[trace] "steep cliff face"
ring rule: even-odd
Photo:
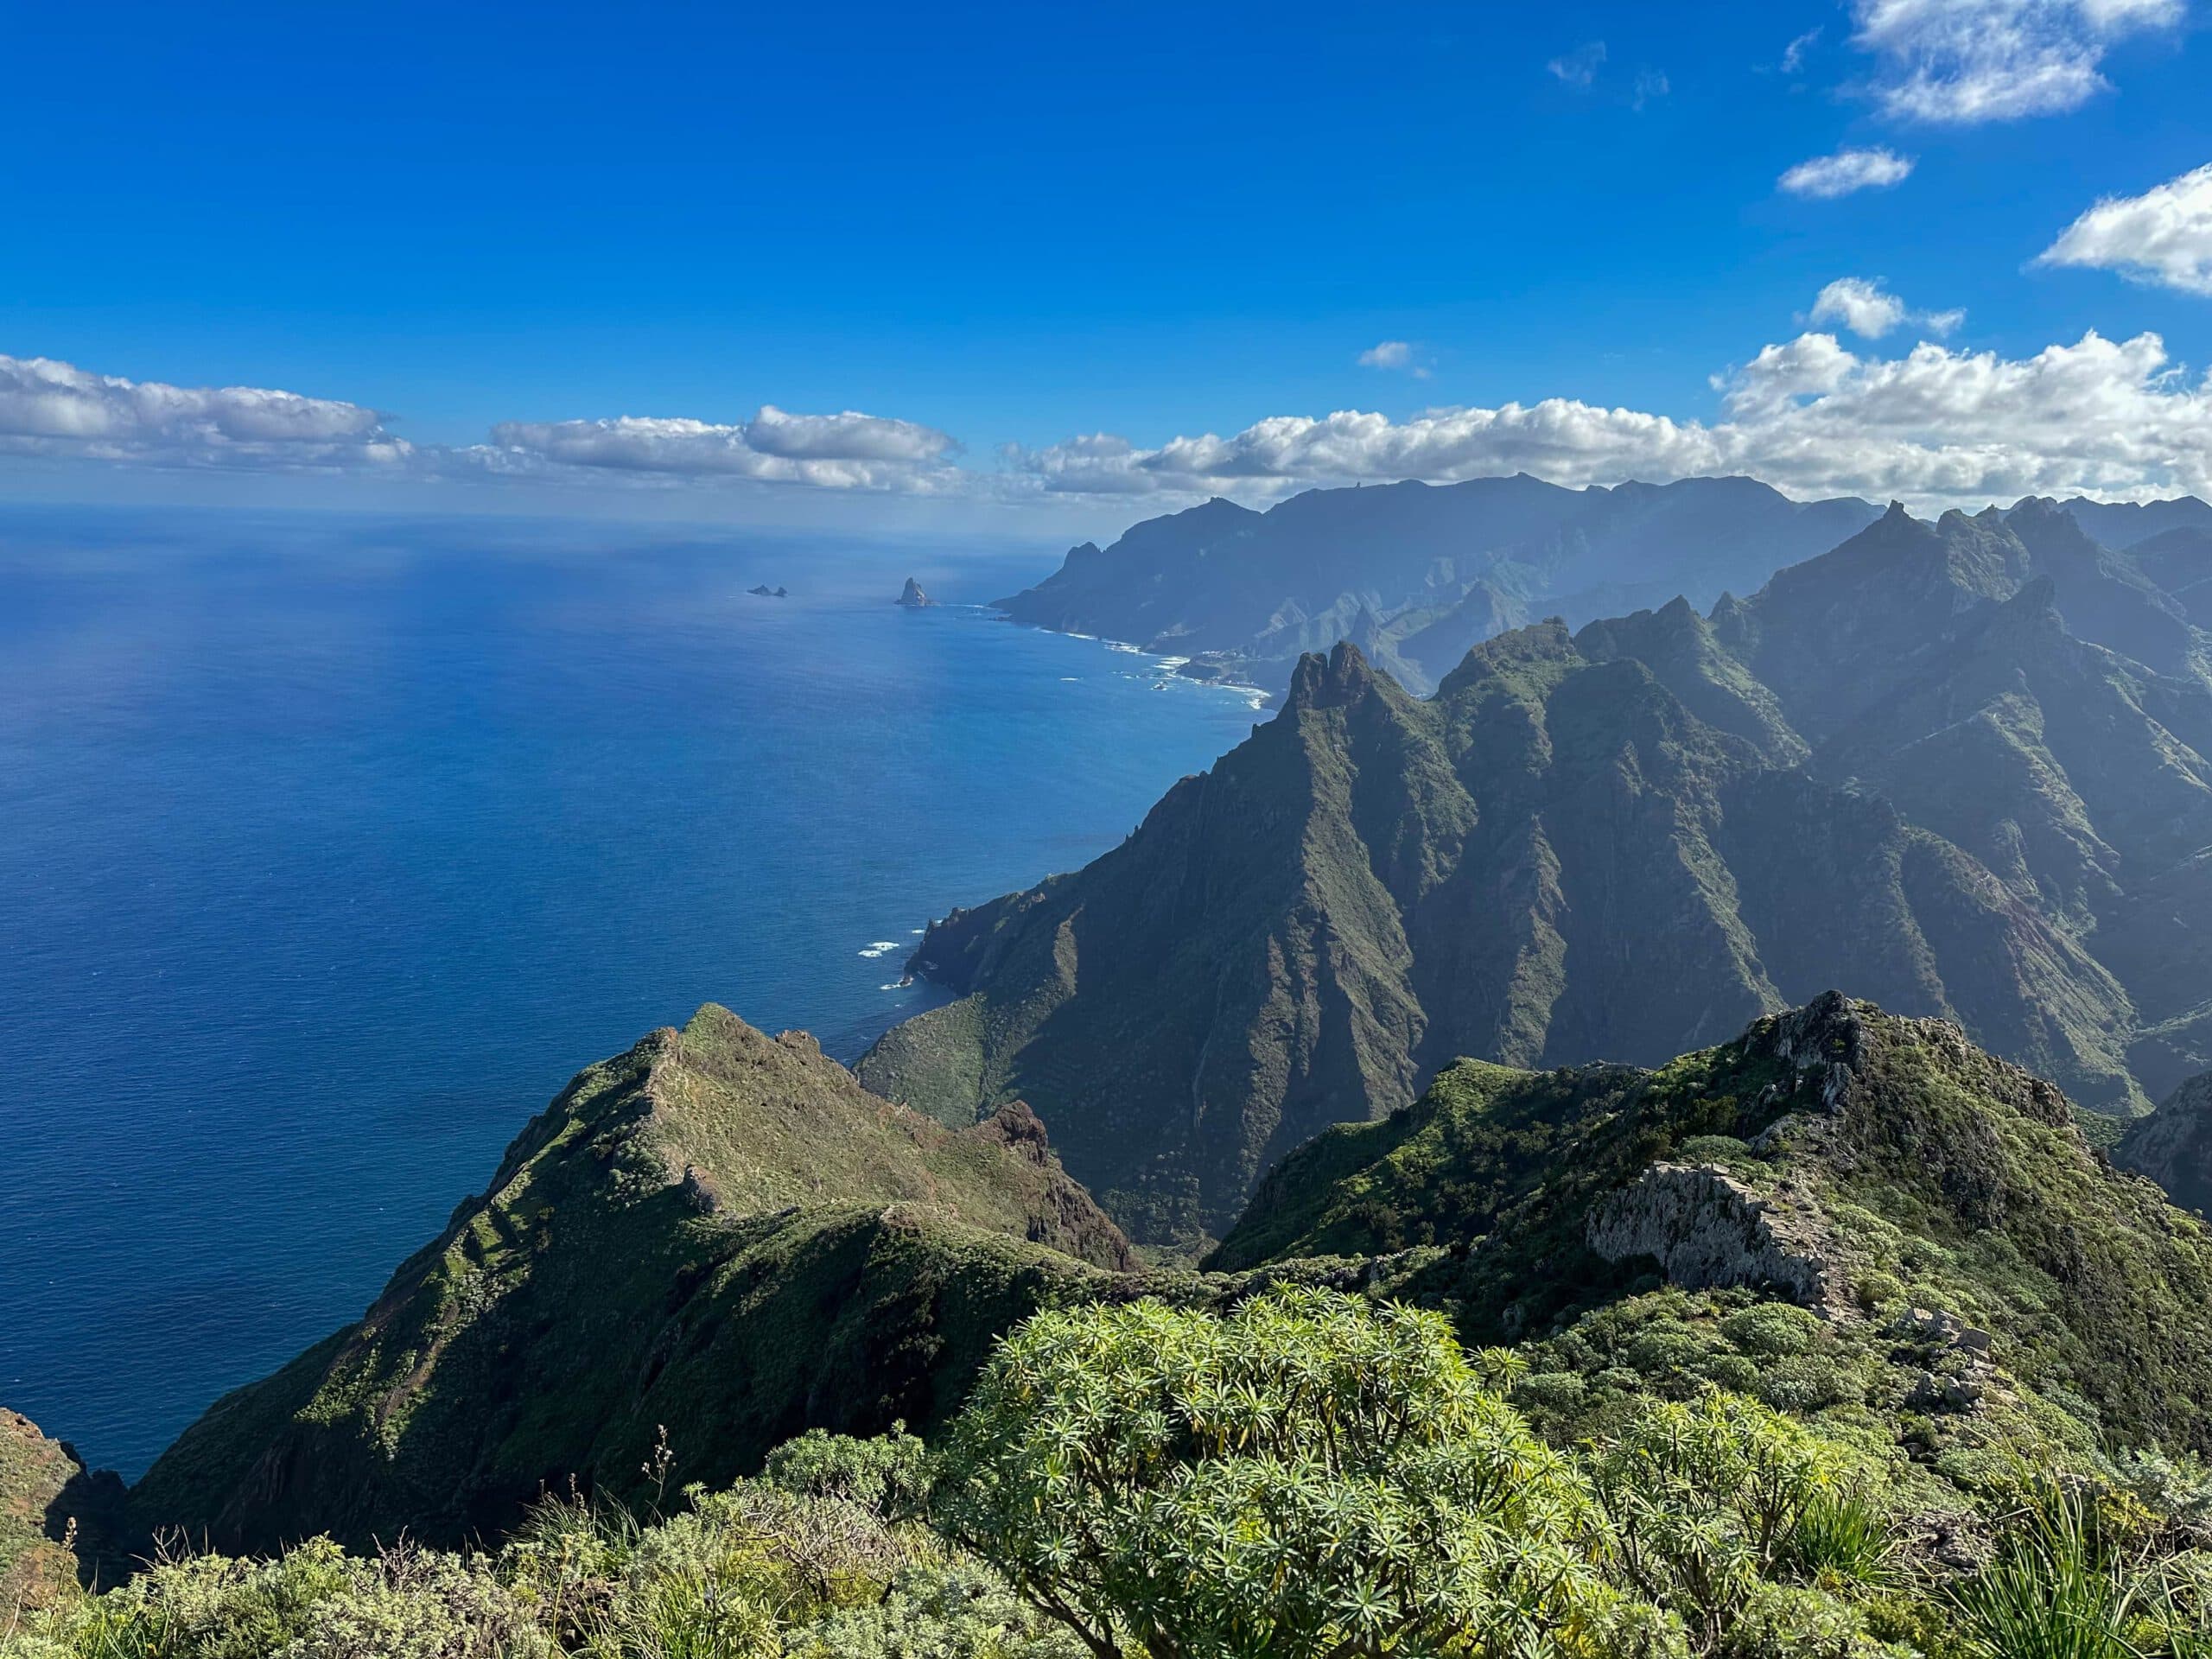
[[[354,1541],[400,1530],[444,1540],[501,1527],[543,1487],[575,1478],[631,1497],[662,1425],[684,1479],[723,1480],[748,1471],[772,1446],[810,1425],[872,1433],[896,1420],[936,1421],[999,1331],[1036,1305],[1128,1266],[1127,1241],[1058,1167],[1034,1118],[1018,1108],[957,1133],[867,1093],[801,1033],[770,1038],[711,1005],[683,1029],[655,1033],[626,1055],[586,1071],[515,1141],[486,1195],[464,1202],[442,1235],[402,1267],[369,1313],[269,1379],[222,1399],[158,1461],[131,1496],[140,1527],[181,1526],[232,1547],[263,1548],[325,1530]]]
[[[29,1419],[0,1408],[0,1621],[20,1606],[42,1605],[75,1584],[78,1561],[58,1535],[66,1533],[66,1517],[60,1513],[65,1492],[85,1471],[67,1447],[45,1437]]]
[[[2200,1212],[2212,1211],[2212,1072],[2196,1076],[2180,1085],[2150,1116],[2133,1124],[2111,1153],[2113,1163],[2155,1180],[2178,1205]]]
[[[1585,1242],[1594,1255],[1609,1263],[1648,1260],[1656,1263],[1669,1283],[1691,1291],[1744,1287],[1777,1292],[1801,1305],[1827,1307],[1841,1304],[1847,1293],[1834,1274],[1832,1249],[1817,1219],[1778,1203],[1719,1166],[1660,1162],[1653,1163],[1634,1184],[1611,1193],[1589,1211],[1584,1228]]]
[[[1302,660],[1281,715],[1205,775],[1179,784],[1127,844],[1084,870],[944,919],[912,962],[962,997],[891,1033],[860,1065],[872,1086],[955,1123],[1020,1096],[1038,1108],[1078,1175],[1144,1237],[1190,1236],[1226,1225],[1261,1171],[1321,1127],[1399,1106],[1455,1056],[1541,1066],[1602,1057],[1649,1065],[1836,983],[1905,1013],[1946,1017],[2097,1109],[2127,1115],[2212,1058],[2195,912],[2212,909],[2212,696],[2176,615],[2056,507],[2031,502],[2014,511],[1923,523],[1896,509],[1848,543],[1702,618],[1682,602],[1568,632],[1549,622],[1479,644],[1427,702],[1415,701],[1351,647]],[[2183,670],[2167,674],[2069,629],[2075,612],[2120,633],[2141,622]]]

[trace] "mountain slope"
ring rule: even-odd
[[[1694,1293],[1737,1285],[1822,1308],[1835,1329],[1865,1321],[1907,1336],[1941,1325],[1897,1316],[1906,1306],[1938,1310],[1990,1335],[1964,1344],[2079,1418],[2094,1441],[2212,1446],[2212,1234],[2141,1179],[2117,1172],[2082,1140],[2059,1090],[1972,1047],[1955,1026],[1895,1017],[1835,995],[1756,1023],[1738,1039],[1649,1071],[1611,1065],[1535,1073],[1471,1062],[1449,1069],[1414,1105],[1379,1123],[1339,1126],[1278,1166],[1210,1264],[1230,1269],[1321,1252],[1364,1256],[1446,1243],[1393,1293],[1451,1311],[1470,1340],[1490,1342],[1569,1330],[1583,1313],[1636,1291],[1653,1268]],[[1877,1378],[1869,1405],[1910,1409]]]
[[[1259,514],[1223,500],[1135,526],[1110,547],[1077,546],[1052,578],[996,603],[1016,620],[1213,657],[1268,685],[1281,683],[1299,656],[1348,639],[1412,690],[1429,690],[1476,642],[1551,610],[1580,620],[1688,594],[1700,603],[1760,584],[1773,569],[1837,543],[1876,515],[1869,503],[1845,499],[1801,505],[1750,479],[1726,478],[1568,490],[1523,475],[1434,486],[1419,482],[1304,493]]]
[[[0,1408],[0,1619],[4,1619],[22,1605],[39,1605],[76,1581],[77,1560],[49,1533],[50,1521],[70,1484],[82,1474],[80,1465],[66,1447],[45,1437],[32,1422],[15,1412]]]
[[[2193,624],[2199,628],[2212,627],[2212,518],[2203,526],[2177,526],[2135,543],[2128,550],[2137,566],[2152,582],[2180,605]]]
[[[2094,1098],[2125,1103],[2131,1087],[2107,1030],[2126,1020],[2126,998],[2077,944],[2020,905],[1974,861],[1877,799],[1769,764],[1750,741],[1700,722],[1643,662],[1587,655],[1555,624],[1488,641],[1424,704],[1373,672],[1351,647],[1302,664],[1284,711],[1206,775],[1179,784],[1128,842],[1082,872],[938,923],[914,962],[963,998],[893,1030],[859,1065],[870,1086],[957,1122],[1017,1095],[1038,1104],[1071,1168],[1143,1236],[1224,1225],[1268,1164],[1331,1123],[1376,1116],[1409,1101],[1437,1067],[1460,1055],[1542,1065],[1604,1056],[1653,1065],[1840,978],[1913,1013],[1958,1014]]]
[[[2146,503],[2098,503],[2075,497],[2062,505],[2096,541],[2113,549],[2131,550],[2159,533],[2184,526],[2212,531],[2212,505],[2192,496]]]
[[[1319,1128],[1401,1105],[1452,1058],[1544,1065],[1604,1057],[1649,1065],[1836,982],[1908,1014],[1943,1016],[2098,1109],[2130,1115],[2212,1057],[2212,688],[2197,665],[2197,637],[2135,566],[2094,545],[2052,504],[2031,500],[2012,511],[1921,523],[1897,508],[1852,539],[1702,618],[1684,601],[1567,632],[1552,622],[1480,644],[1423,703],[1348,650],[1301,663],[1283,711],[1207,774],[1177,785],[1130,841],[1086,869],[939,922],[912,962],[961,998],[886,1035],[859,1067],[872,1086],[955,1123],[1017,1096],[1038,1106],[1073,1169],[1142,1237],[1189,1236],[1224,1224],[1262,1170]],[[2171,674],[2073,631],[2074,618],[2168,656]]]
[[[140,1528],[181,1526],[235,1547],[259,1548],[319,1531],[356,1541],[405,1529],[437,1539],[500,1527],[543,1487],[575,1478],[632,1496],[663,1425],[683,1479],[726,1479],[749,1470],[770,1447],[810,1425],[873,1432],[899,1417],[932,1422],[998,1331],[1039,1302],[1127,1266],[1127,1243],[1051,1158],[1034,1118],[1019,1108],[957,1134],[867,1094],[801,1033],[771,1039],[709,1004],[680,1033],[666,1029],[582,1075],[516,1140],[486,1195],[463,1203],[443,1234],[402,1267],[368,1313],[266,1380],[222,1399],[156,1464],[131,1495]]]

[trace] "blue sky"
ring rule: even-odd
[[[1896,492],[1920,503],[2044,488],[2166,494],[2212,479],[2212,43],[2185,0],[1773,0],[1761,5],[910,7],[22,8],[11,24],[10,95],[0,102],[0,354],[68,365],[87,381],[0,377],[0,493],[181,493],[518,498],[594,510],[644,491],[788,521],[845,495],[880,513],[1059,507],[1112,520],[1220,489],[1258,498],[1310,482],[1528,468],[1573,482],[1719,467],[1767,472],[1797,493]],[[277,389],[321,403],[274,426],[118,406],[105,376],[159,387]],[[1889,181],[1827,196],[1782,188],[1789,168],[1846,151]],[[1437,423],[1422,410],[1535,409],[1553,399],[1556,418]],[[751,425],[764,405],[803,417],[862,413],[877,424]],[[2037,262],[2102,198],[2124,203],[2075,234],[2069,263]],[[2035,365],[2094,333],[2114,349]],[[1894,371],[1924,338],[1945,361]]]

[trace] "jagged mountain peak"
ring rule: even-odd
[[[1569,631],[1555,618],[1475,645],[1428,704],[1415,703],[1350,645],[1301,660],[1287,709],[1204,778],[1185,780],[1130,841],[1089,869],[938,924],[916,957],[961,999],[893,1032],[861,1064],[870,1083],[955,1122],[1018,1094],[1051,1122],[1073,1169],[1139,1229],[1219,1227],[1274,1158],[1327,1122],[1392,1109],[1457,1056],[1546,1065],[1599,1055],[1649,1064],[1838,981],[1909,1013],[1949,1017],[2099,1103],[2126,1111],[2140,1101],[2123,1058],[2129,999],[2063,918],[2022,899],[2048,878],[2074,903],[2094,874],[2109,892],[2109,847],[2054,808],[2051,835],[2073,834],[2067,858],[2033,842],[2023,855],[1973,817],[1971,784],[1942,830],[1900,811],[1876,776],[1893,750],[1930,730],[1897,686],[1971,655],[1971,642],[2017,618],[2069,651],[2042,586],[1956,609],[1941,586],[1877,612],[1853,652],[1814,655],[1827,606],[1872,581],[1861,568],[1757,595],[1758,648],[1742,650],[1684,605]],[[1819,675],[1764,678],[1777,651],[1790,668],[1884,676],[1859,696],[1907,724],[1866,747],[1859,769],[1808,772],[1803,726],[1842,700]],[[1868,531],[1870,565],[1894,537],[1939,569],[1962,532],[1908,521]],[[1993,763],[1965,751],[1928,770],[1948,788]],[[1913,608],[1914,653],[1879,649],[1898,607]],[[1352,706],[1372,713],[1318,722],[1312,715]]]
[[[1310,653],[1300,656],[1294,672],[1287,706],[1300,710],[1344,706],[1373,692],[1381,678],[1358,647],[1349,639],[1339,641],[1327,654]]]

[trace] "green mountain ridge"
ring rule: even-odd
[[[1652,1065],[1838,982],[1902,1013],[1946,1017],[2095,1109],[2129,1116],[2212,1058],[2212,1020],[2177,999],[2201,935],[2171,918],[2212,903],[2199,854],[2212,840],[2212,700],[2195,635],[2056,505],[2031,500],[2012,512],[1920,523],[1897,508],[1842,546],[1701,617],[1684,601],[1569,632],[1554,621],[1486,640],[1420,702],[1347,647],[1301,661],[1282,712],[1206,773],[1176,785],[1128,842],[1082,869],[934,925],[911,963],[959,999],[892,1030],[858,1065],[869,1086],[954,1123],[1019,1096],[1044,1116],[1067,1163],[1141,1238],[1218,1234],[1271,1162],[1332,1123],[1374,1117],[1409,1101],[1452,1058],[1550,1066],[1601,1057]],[[2119,648],[2139,634],[2177,650],[2185,671],[2162,675]],[[2068,626],[2077,612],[2117,644],[2087,641]]]
[[[655,1032],[623,1056],[586,1070],[515,1141],[486,1194],[461,1204],[443,1234],[402,1266],[369,1312],[269,1378],[220,1400],[158,1460],[131,1493],[139,1529],[179,1528],[225,1547],[257,1548],[323,1530],[353,1542],[405,1530],[437,1540],[502,1528],[543,1489],[579,1476],[613,1496],[634,1495],[664,1427],[689,1478],[728,1479],[808,1426],[879,1430],[898,1417],[928,1424],[946,1408],[945,1382],[981,1363],[992,1336],[1041,1300],[1128,1267],[1123,1236],[1059,1170],[1033,1117],[1020,1108],[957,1133],[867,1094],[802,1033],[771,1039],[710,1004],[682,1030]]]
[[[1815,1308],[1835,1331],[1854,1326],[1878,1342],[1902,1307],[1923,1306],[1988,1335],[1971,1349],[2070,1417],[2085,1442],[2212,1449],[2212,1232],[2084,1141],[2061,1090],[1978,1049],[1949,1021],[1904,1019],[1834,994],[1754,1023],[1739,1039],[1650,1071],[1600,1065],[1536,1073],[1470,1061],[1448,1068],[1414,1105],[1382,1121],[1333,1128],[1276,1166],[1207,1265],[1229,1271],[1299,1255],[1378,1256],[1448,1243],[1394,1288],[1400,1296],[1449,1312],[1469,1343],[1559,1339],[1649,1284],[1656,1247],[1662,1276],[1688,1293],[1747,1288]],[[1916,1376],[1877,1378],[1851,1403],[1902,1412]]]
[[[264,1551],[322,1532],[359,1544],[405,1533],[436,1543],[501,1534],[539,1491],[586,1488],[632,1504],[652,1502],[660,1446],[680,1482],[728,1483],[804,1427],[875,1434],[902,1419],[927,1432],[950,1418],[999,1337],[1036,1310],[1148,1296],[1223,1312],[1274,1283],[1331,1287],[1441,1312],[1467,1344],[1518,1343],[1530,1376],[1516,1400],[1565,1441],[1643,1402],[1726,1386],[1810,1419],[1911,1468],[1910,1502],[1941,1514],[2027,1459],[2094,1471],[2119,1447],[2212,1448],[2212,1235],[2145,1180],[2118,1171],[2084,1142],[2059,1090],[1973,1047],[1959,1028],[1827,995],[1654,1071],[1599,1065],[1537,1073],[1465,1060],[1384,1121],[1335,1127],[1278,1165],[1203,1271],[1133,1273],[1016,1114],[1020,1139],[947,1131],[862,1095],[802,1038],[767,1039],[717,1008],[584,1073],[518,1141],[493,1190],[402,1269],[365,1319],[210,1409],[130,1495],[138,1534],[179,1526],[219,1547]],[[792,1207],[779,1142],[786,1116],[812,1135],[857,1102],[883,1133]],[[672,1166],[701,1117],[719,1125],[722,1166]],[[1000,1231],[952,1219],[960,1203],[995,1212]],[[709,1206],[703,1179],[728,1171],[732,1185]],[[778,1207],[738,1215],[730,1192]]]

